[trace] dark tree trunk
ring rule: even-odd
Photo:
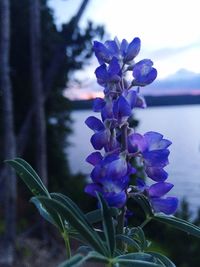
[[[4,135],[3,139],[4,149],[4,159],[10,159],[16,157],[16,143],[14,131],[13,105],[12,96],[12,91],[10,77],[9,61],[10,41],[10,4],[9,0],[1,0],[0,3],[0,64],[0,89],[2,93],[2,105],[3,115],[2,113]],[[16,176],[14,171],[10,167],[6,166],[4,170],[5,184],[5,237],[4,252],[0,259],[0,263],[11,266],[13,262],[15,244],[16,228]]]
[[[40,99],[42,100],[44,104],[47,99],[51,90],[56,77],[58,74],[60,68],[64,63],[66,58],[62,55],[64,55],[66,50],[67,42],[60,45],[59,44],[52,59],[51,63],[45,73],[44,78],[43,86],[44,90],[43,98]],[[22,155],[25,149],[26,145],[28,141],[29,131],[31,124],[31,119],[36,110],[37,110],[36,103],[33,103],[33,104],[30,108],[27,114],[23,124],[19,132],[17,139],[17,150],[19,155]],[[73,18],[73,21],[71,35],[69,38],[73,38],[72,37],[75,33],[79,22],[89,2],[89,0],[83,0],[76,14]]]
[[[55,54],[48,69],[46,71],[44,76],[44,80],[43,87],[45,91],[42,100],[44,104],[48,97],[48,96],[51,91],[53,84],[54,81],[58,73],[60,68],[65,60],[63,56],[63,49],[65,52],[67,44],[66,42],[63,46],[59,45],[59,46],[56,50]],[[29,135],[29,131],[31,127],[33,114],[35,114],[37,110],[36,103],[34,102],[31,106],[28,112],[17,136],[17,154],[18,156],[22,156],[26,147],[28,141]],[[74,17],[73,22],[73,29],[71,33],[73,35],[76,31],[77,27],[82,15],[83,15],[85,9],[89,2],[89,0],[83,0],[77,13]],[[3,178],[4,168],[0,170],[0,179],[2,179]]]
[[[31,66],[32,88],[33,98],[33,102],[35,106],[36,112],[34,113],[35,131],[35,137],[36,159],[36,165],[37,171],[46,186],[48,185],[47,174],[47,165],[46,134],[46,130],[45,111],[44,107],[42,82],[41,65],[41,42],[40,7],[40,0],[30,0],[30,32]]]

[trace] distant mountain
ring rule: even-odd
[[[146,88],[141,91],[145,94],[155,94],[159,93],[160,94],[164,93],[165,94],[167,92],[175,94],[177,93],[181,94],[181,90],[184,94],[187,92],[192,94],[192,90],[199,90],[200,93],[200,73],[196,73],[189,71],[185,69],[180,69],[180,70],[164,79],[161,79],[157,80],[150,85]]]

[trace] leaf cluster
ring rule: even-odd
[[[80,244],[76,254],[64,262],[59,267],[79,266],[88,261],[105,263],[108,266],[136,266],[174,267],[175,265],[166,256],[149,250],[150,243],[146,238],[142,227],[132,227],[134,228],[124,227],[122,234],[117,232],[117,220],[122,211],[116,208],[110,208],[105,200],[100,193],[97,193],[99,204],[99,209],[84,214],[76,204],[68,197],[60,193],[49,193],[37,174],[27,162],[19,158],[8,160],[7,163],[12,166],[34,195],[31,200],[38,210],[41,216],[56,227],[64,238],[65,242],[68,246],[67,250],[70,254],[69,239],[75,239],[79,240]],[[137,199],[138,203],[143,203],[142,206],[146,215],[146,221],[155,220],[164,223],[195,236],[200,238],[200,228],[182,219],[179,219],[173,216],[167,216],[159,214],[153,214],[148,210],[148,206],[144,199]],[[132,252],[128,252],[131,247]]]

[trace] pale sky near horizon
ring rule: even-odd
[[[85,25],[87,20],[91,20],[97,24],[103,24],[111,39],[117,36],[120,40],[124,38],[130,41],[136,36],[140,37],[142,43],[141,52],[138,60],[144,58],[151,58],[158,71],[158,78],[161,79],[173,74],[179,70],[184,69],[196,73],[200,73],[200,31],[199,27],[200,23],[199,4],[200,0],[122,0],[91,0],[81,20],[81,27]],[[58,25],[69,20],[69,18],[75,13],[82,1],[83,0],[49,0],[49,4],[54,10],[55,18]]]

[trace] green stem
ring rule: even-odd
[[[64,230],[64,232],[62,234],[65,244],[67,257],[68,258],[72,257],[71,256],[71,250],[70,245],[69,236],[66,230]]]
[[[147,217],[145,220],[140,226],[142,228],[148,223],[151,221],[151,217]]]
[[[127,141],[127,135],[128,123],[126,123],[122,126],[121,131],[121,139],[122,151],[126,151],[128,146]]]
[[[118,217],[118,222],[116,230],[117,235],[118,234],[123,234],[124,232],[124,218],[125,220],[124,216],[125,218],[126,207],[124,207],[121,209],[121,213]],[[123,249],[123,242],[120,240],[117,241],[118,247],[119,249]]]

